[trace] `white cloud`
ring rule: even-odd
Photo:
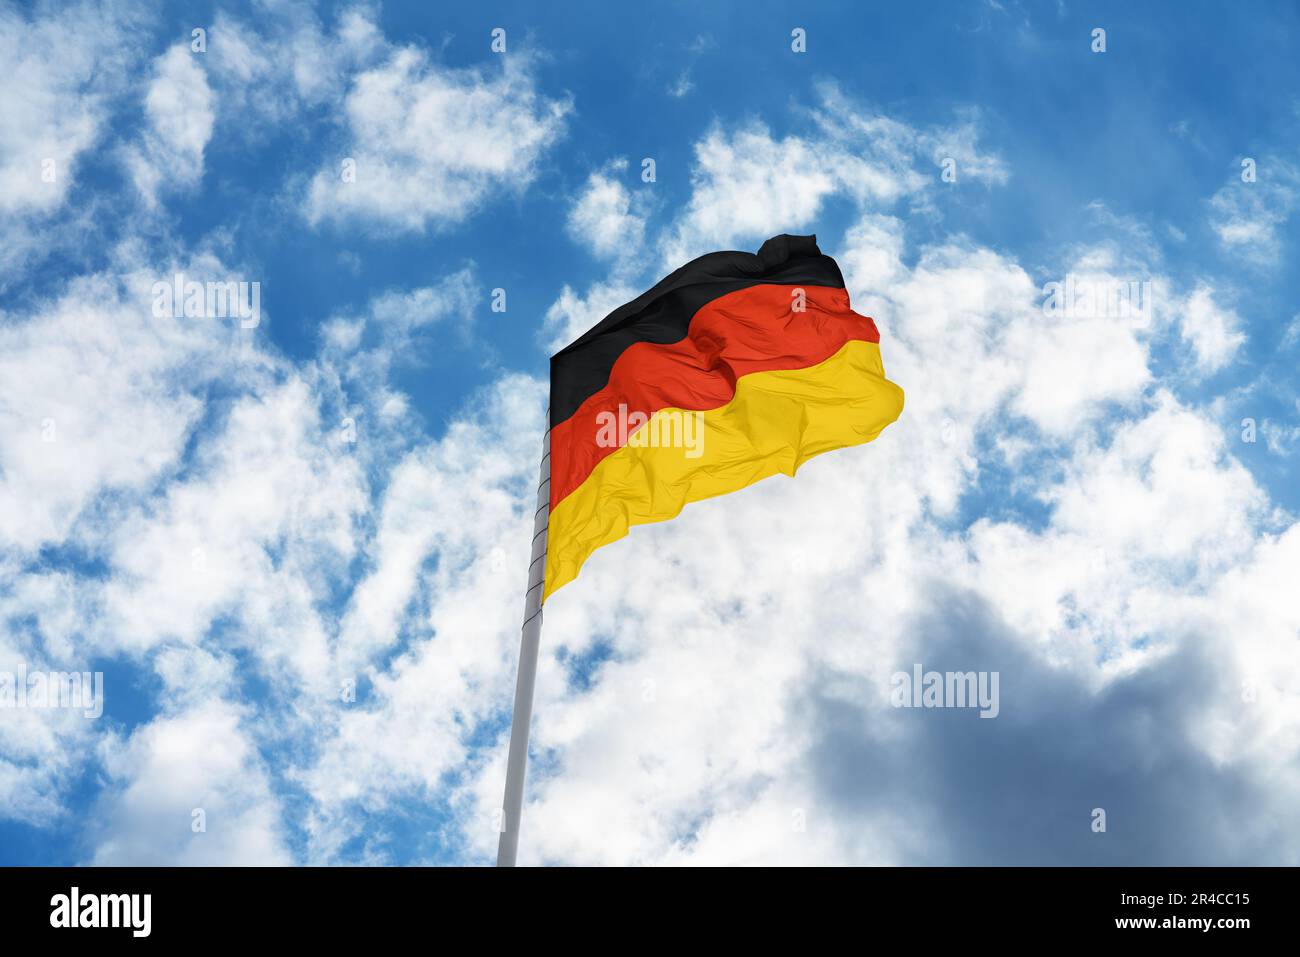
[[[1170,716],[1169,740],[1186,749],[1187,769],[1215,761],[1214,787],[1264,793],[1282,773],[1289,802],[1300,790],[1296,775],[1283,773],[1300,746],[1293,670],[1269,681],[1270,699],[1243,713],[1235,674],[1264,674],[1292,625],[1285,601],[1259,609],[1254,640],[1208,596],[1277,574],[1268,528],[1280,520],[1247,470],[1233,458],[1214,417],[1176,399],[1151,369],[1151,346],[1177,328],[1175,344],[1199,368],[1222,366],[1240,346],[1239,320],[1203,285],[1179,300],[1145,260],[1152,252],[1141,236],[1074,253],[1060,271],[1106,285],[1148,276],[1159,299],[1193,306],[1154,314],[1047,315],[1040,290],[1015,260],[961,240],[922,248],[905,265],[903,224],[859,197],[907,196],[918,136],[884,118],[869,118],[853,134],[876,138],[876,167],[858,182],[837,163],[835,139],[773,138],[763,127],[715,128],[700,142],[693,200],[664,243],[671,264],[750,232],[759,237],[809,221],[832,197],[849,196],[862,210],[840,246],[820,237],[843,268],[857,308],[881,325],[886,369],[909,393],[903,417],[874,445],[810,462],[795,483],[776,481],[688,509],[676,522],[642,529],[593,557],[580,580],[548,603],[534,722],[535,752],[550,756],[531,776],[522,859],[536,863],[734,863],[770,860],[870,863],[965,859],[923,801],[899,779],[900,767],[931,774],[884,702],[889,673],[916,660],[926,642],[916,616],[936,604],[935,575],[987,606],[1010,644],[984,647],[982,654],[1020,654],[1081,707],[1093,708],[1131,682],[1156,682],[1173,655],[1191,681],[1226,675],[1229,683]],[[871,727],[887,728],[856,795],[900,793],[903,804],[847,815],[810,769],[818,764],[819,730],[802,719],[847,693],[845,741],[874,739]],[[553,343],[567,341],[640,289],[619,279],[594,286],[586,298],[566,287],[546,318]],[[490,857],[495,836],[484,824],[499,800],[504,743],[464,788],[463,829],[472,849]],[[1042,511],[1044,519],[986,517],[965,530],[950,525],[970,498]],[[1279,749],[1232,750],[1233,734],[1265,727]],[[595,672],[575,684],[572,662],[602,646]],[[1032,715],[1052,706],[1029,693],[1015,706]],[[961,669],[990,664],[973,645]],[[1214,861],[1236,853],[1224,844],[1201,852]],[[1153,684],[1145,699],[1153,710],[1167,707]],[[1197,670],[1200,654],[1215,656],[1216,671]],[[993,161],[983,174],[994,183],[1006,173]]]
[[[1283,240],[1280,230],[1300,204],[1300,175],[1292,164],[1278,158],[1267,157],[1258,162],[1255,182],[1244,182],[1238,173],[1210,199],[1210,223],[1226,250],[1248,262],[1260,265],[1273,265],[1279,261],[1283,250]]]
[[[469,454],[476,439],[456,425],[437,448],[412,454],[405,399],[386,379],[387,366],[412,334],[470,310],[479,297],[471,266],[424,287],[377,296],[359,323],[378,332],[373,349],[329,339],[319,360],[294,364],[267,350],[259,330],[241,334],[230,321],[152,316],[152,285],[179,271],[194,279],[230,276],[230,269],[209,254],[149,267],[119,249],[120,271],[74,281],[60,297],[5,318],[3,371],[0,508],[7,548],[0,558],[9,586],[0,591],[0,669],[19,660],[61,668],[120,657],[152,668],[160,680],[160,713],[120,741],[107,721],[95,724],[63,714],[23,713],[0,734],[0,791],[12,817],[56,827],[68,784],[88,766],[104,765],[110,778],[90,840],[96,863],[274,863],[287,861],[275,777],[266,773],[263,754],[313,739],[332,750],[359,724],[339,719],[339,688],[412,636],[383,630],[387,621],[408,628],[401,589],[419,608],[427,601],[426,561],[433,550],[449,551],[487,515],[486,488],[514,474],[500,443],[506,434],[533,446],[542,394],[531,381],[502,383],[493,440],[476,466]],[[483,649],[468,626],[461,640],[466,666],[480,673],[464,687],[462,713],[491,714],[496,698],[481,692],[489,672],[509,681],[506,644],[496,662],[477,660]],[[68,545],[104,572],[45,569],[37,556],[49,545]],[[526,521],[511,486],[497,494],[498,523],[511,526]],[[485,576],[507,588],[504,563],[478,562]],[[199,806],[208,813],[208,833],[190,833],[190,812]],[[353,590],[352,562],[361,555],[375,567]],[[371,518],[372,475],[389,488]],[[273,690],[258,704],[246,702],[248,681]],[[459,731],[457,711],[436,716],[452,737]],[[512,406],[526,412],[515,424],[500,409]],[[310,768],[281,766],[277,773],[306,775]],[[440,669],[445,639],[428,661]],[[449,561],[437,581],[458,577]],[[335,813],[322,794],[322,815]]]
[[[256,644],[258,655],[306,684],[320,686],[330,677],[326,645],[328,632],[316,604],[326,597],[316,569],[348,558],[354,550],[353,516],[367,506],[365,483],[337,428],[320,420],[319,399],[307,383],[296,378],[279,387],[266,385],[235,401],[218,427],[205,435],[191,476],[173,483],[138,509],[126,513],[109,540],[113,579],[103,588],[101,617],[106,639],[128,650],[142,651],[169,639],[198,643],[219,618],[238,620],[246,636],[232,639],[237,645]]]
[[[0,99],[6,106],[0,114],[0,214],[49,211],[62,204],[74,182],[82,155],[100,140],[108,114],[108,99],[125,83],[126,65],[132,53],[125,17],[110,9],[83,5],[53,15],[28,18],[11,6],[0,11],[0,61],[6,65],[0,80]],[[53,161],[53,179],[48,181],[42,175],[44,160]]]
[[[633,196],[617,176],[626,175],[627,160],[617,160],[602,170],[592,173],[570,212],[567,222],[568,233],[580,244],[588,245],[596,255],[605,258],[624,258],[639,254],[644,239],[645,216],[634,211]]]
[[[1160,393],[1148,414],[1120,425],[1106,446],[1088,438],[1075,443],[1059,480],[1036,491],[1051,508],[1050,525],[1036,533],[1014,522],[978,521],[969,533],[978,586],[1017,631],[1040,643],[1058,659],[1102,667],[1101,675],[1151,662],[1175,640],[1206,586],[1248,557],[1264,514],[1265,497],[1244,468],[1227,456],[1222,430],[1203,416],[1181,406],[1167,393]]]
[[[474,332],[475,311],[484,298],[472,262],[434,284],[407,290],[391,289],[374,297],[363,315],[338,314],[325,322],[321,327],[322,352],[331,374],[338,376],[351,401],[349,418],[372,416],[381,427],[372,438],[389,441],[395,454],[403,439],[388,433],[402,425],[419,428],[405,396],[388,385],[391,368],[410,365],[424,355],[428,337],[436,328],[446,342],[469,345],[477,341]]]
[[[436,286],[421,287],[405,291],[389,291],[375,298],[370,305],[370,312],[375,322],[381,325],[383,334],[392,341],[405,341],[413,332],[458,316],[464,325],[472,319],[479,292],[473,269],[466,267],[446,277]]]
[[[188,46],[177,45],[155,59],[152,79],[145,97],[146,128],[139,144],[127,147],[124,156],[135,185],[150,208],[156,208],[161,191],[193,187],[202,179],[204,152],[211,137],[214,123],[213,97],[203,68],[199,65],[200,55],[191,52]]]
[[[66,813],[66,794],[75,783],[91,753],[103,720],[85,716],[85,709],[14,707],[22,674],[93,671],[87,658],[71,640],[79,629],[78,614],[84,610],[76,600],[76,590],[64,575],[52,574],[23,574],[19,566],[0,560],[0,571],[11,584],[0,591],[0,671],[4,676],[6,704],[0,714],[0,804],[6,817],[36,825],[53,825]],[[33,633],[49,635],[44,647],[33,637]],[[35,627],[24,626],[29,616],[36,619]]]
[[[1215,289],[1201,282],[1179,306],[1179,325],[1181,337],[1193,348],[1197,370],[1206,373],[1218,371],[1230,363],[1247,338],[1242,334],[1240,317],[1232,310],[1215,302]]]
[[[861,210],[883,210],[908,197],[919,207],[927,206],[926,188],[938,182],[939,162],[949,155],[959,161],[959,176],[999,185],[1009,176],[1000,157],[977,150],[978,116],[973,114],[954,127],[920,130],[867,110],[845,97],[833,83],[819,87],[819,104],[812,112],[816,134],[775,137],[767,127],[755,121],[730,131],[717,124],[695,146],[691,201],[662,242],[664,266],[673,267],[708,251],[760,240],[777,233],[807,231],[832,196],[848,197]]]
[[[159,716],[124,740],[108,739],[103,746],[102,761],[110,773],[110,783],[97,811],[99,839],[91,863],[98,866],[145,866],[165,864],[186,866],[283,865],[292,862],[282,834],[281,808],[271,792],[264,764],[242,725],[243,709],[217,699],[174,715]],[[196,821],[202,821],[203,830],[196,830]]]
[[[211,693],[195,694],[196,669],[175,666],[175,645],[208,641],[215,626],[225,629],[216,643],[226,650],[245,651],[268,683],[284,690],[285,700],[335,688],[328,646],[332,631],[321,611],[338,564],[346,564],[354,548],[353,518],[368,500],[364,475],[326,411],[338,405],[328,379],[309,366],[294,371],[226,320],[153,317],[151,284],[181,270],[191,277],[228,277],[229,269],[208,254],[148,268],[119,250],[122,271],[77,279],[59,297],[7,318],[0,332],[5,366],[0,377],[0,536],[5,544],[0,563],[13,583],[0,593],[0,657],[9,665],[85,670],[104,658],[157,659],[165,697],[202,711],[235,680],[198,682]],[[62,812],[63,786],[97,760],[95,753],[112,724],[70,719],[67,714],[25,712],[5,723],[0,778],[12,815],[47,823]],[[234,857],[266,843],[238,829],[265,823],[260,811],[202,847],[174,847],[180,859],[219,859],[222,846]],[[125,765],[113,767],[123,789],[147,804],[147,792],[169,772],[133,744]],[[104,859],[136,862],[148,857],[148,833],[140,831],[125,848],[119,833],[108,834]],[[70,566],[50,569],[40,555],[52,545],[82,556]],[[243,766],[216,762],[209,772],[243,774]],[[110,703],[131,691],[111,684],[106,690]],[[218,381],[229,399],[217,400],[210,392]],[[147,780],[131,783],[132,766]],[[236,795],[246,782],[233,782],[228,792]],[[158,847],[156,860],[172,852]]]
[[[374,653],[398,641],[400,617],[410,602],[418,581],[426,576],[421,567],[435,552],[442,560],[432,579],[449,582],[465,563],[484,559],[472,552],[483,534],[492,539],[492,530],[519,525],[525,516],[515,500],[517,464],[510,459],[509,451],[524,459],[541,457],[540,446],[531,449],[539,422],[537,406],[528,404],[528,397],[538,398],[541,390],[533,380],[510,376],[492,389],[482,421],[459,421],[442,441],[406,456],[391,471],[380,507],[376,532],[367,549],[372,569],[358,584],[342,623],[339,654],[350,662],[346,669],[360,668]]]
[[[983,119],[977,108],[960,110],[953,125],[924,128],[911,126],[854,102],[832,82],[819,86],[820,106],[813,115],[823,134],[830,140],[855,146],[880,164],[900,173],[909,173],[909,189],[937,181],[939,167],[947,157],[957,161],[957,183],[970,179],[995,185],[1006,183],[1011,172],[999,154],[981,151],[978,146]],[[923,170],[911,171],[916,162],[923,163]]]
[[[898,220],[868,215],[847,234],[847,247],[839,258],[858,310],[875,318],[884,336],[916,351],[892,359],[903,364],[911,385],[907,414],[925,419],[936,433],[949,421],[973,429],[1008,401],[1010,409],[1053,436],[1064,436],[1088,425],[1114,404],[1133,401],[1148,382],[1146,329],[1123,315],[1082,318],[1046,315],[1039,291],[1021,266],[987,249],[955,244],[924,249],[914,269],[906,270],[899,258],[903,244]],[[1110,282],[1115,277],[1097,273],[1095,281]],[[915,354],[926,354],[928,361],[917,361]]]
[[[537,90],[528,67],[513,57],[492,68],[455,70],[431,64],[421,51],[408,47],[396,50],[384,64],[356,75],[345,102],[349,137],[340,156],[356,161],[355,182],[343,182],[338,160],[316,174],[308,191],[304,210],[311,223],[354,220],[397,231],[423,231],[427,226],[442,227],[461,221],[496,192],[524,189],[535,178],[541,157],[563,132],[568,102],[545,98]]]
[[[137,41],[143,29],[141,13],[109,5],[85,3],[28,16],[11,4],[0,9],[0,62],[5,65],[0,85],[0,229],[0,292],[55,253],[76,254],[96,241],[92,211],[100,198],[90,195],[81,202],[69,202],[97,148],[102,145],[116,99],[131,83],[141,55]]]
[[[372,677],[371,691],[338,719],[337,731],[321,742],[320,758],[297,773],[316,803],[309,823],[311,861],[338,861],[341,847],[360,833],[363,817],[405,795],[422,804],[448,797],[442,785],[450,775],[470,774],[483,754],[470,743],[481,723],[494,720],[501,702],[510,695],[532,507],[526,504],[535,483],[545,394],[543,384],[513,375],[497,383],[437,442],[406,457],[392,472],[382,500],[377,531],[367,547],[365,572],[343,616],[338,653],[341,675],[352,669]],[[476,821],[486,833],[490,828],[490,815]],[[457,840],[455,829],[446,829],[446,840]]]
[[[933,604],[935,574],[996,610],[1007,641],[954,665],[998,668],[1011,648],[1061,683],[1061,696],[1087,703],[1122,683],[1156,675],[1169,656],[1200,647],[1189,633],[1209,631],[1224,674],[1255,673],[1267,663],[1206,600],[1267,549],[1268,500],[1229,451],[1215,422],[1153,386],[1145,341],[1160,330],[1127,319],[1063,321],[1043,315],[1039,291],[1015,261],[960,243],[922,250],[912,268],[903,264],[904,237],[898,220],[867,213],[836,251],[855,293],[879,306],[886,367],[910,396],[903,416],[877,443],[810,462],[795,482],[777,480],[691,508],[674,522],[642,529],[592,558],[581,579],[548,603],[534,722],[535,753],[549,756],[531,771],[521,854],[526,862],[715,864],[772,860],[866,863],[961,859],[952,838],[902,784],[905,804],[846,815],[815,773],[823,728],[808,715],[844,694],[863,727],[893,728],[897,715],[885,703],[889,674],[924,652],[916,615]],[[525,533],[534,450],[505,429],[521,413],[490,408],[463,425],[476,440],[469,455],[439,456],[400,483],[432,518],[416,519],[405,505],[386,521],[393,542],[353,609],[358,634],[382,648],[427,587],[429,641],[415,643],[376,679],[374,698],[307,778],[322,811],[313,831],[322,860],[336,859],[361,813],[395,800],[426,800],[437,774],[457,769],[469,776],[449,799],[468,850],[488,859],[496,837],[490,822],[500,797],[504,735],[489,760],[465,747],[466,735],[510,690],[494,662],[512,660],[516,629],[510,560],[501,579],[489,572]],[[1188,760],[1220,760],[1224,779],[1256,789],[1293,759],[1296,713],[1281,691],[1243,717],[1234,683],[1223,697],[1204,699],[1166,732],[1190,748]],[[1022,440],[1031,469],[992,494],[1027,495],[1049,516],[1041,529],[1016,518],[980,520],[966,532],[948,526],[963,496],[975,495],[998,453],[983,451],[1006,434],[1008,408],[1036,422],[1049,441]],[[436,504],[447,476],[495,459],[501,468],[490,487],[516,487],[516,518],[486,521]],[[1088,339],[1098,339],[1120,372],[1058,376],[1051,391],[1030,371],[1061,350],[1088,356]],[[1281,753],[1223,754],[1224,727],[1275,729]],[[880,774],[897,783],[900,764],[928,774],[896,728],[879,745]],[[427,705],[432,700],[451,702],[465,723],[459,732]],[[1285,632],[1288,608],[1262,612],[1269,635]],[[395,743],[410,730],[428,746],[420,761]],[[1022,688],[1006,700],[1023,710],[1047,707]],[[420,554],[437,555],[438,585],[417,569]],[[574,663],[594,653],[600,664],[578,681]],[[859,794],[880,793],[870,774]],[[432,528],[456,545],[435,545]]]
[[[975,111],[964,121],[950,128],[936,130],[922,135],[921,140],[937,166],[949,159],[954,160],[956,181],[968,179],[996,185],[1006,184],[1010,175],[1007,165],[999,155],[981,152],[977,145],[980,127],[979,113]]]
[[[304,109],[342,103],[352,74],[381,56],[388,47],[375,20],[376,10],[361,5],[342,9],[332,30],[306,6],[284,6],[259,9],[259,30],[224,11],[218,11],[209,32],[207,58],[214,84],[220,92],[223,133],[242,136],[261,134],[263,128],[291,120]]]
[[[1231,354],[1237,326],[1204,285],[1187,297],[1204,307],[1153,325],[1124,316],[1048,317],[1031,275],[1017,259],[958,237],[916,246],[890,203],[923,203],[936,143],[989,183],[1006,178],[999,160],[974,152],[975,133],[921,132],[826,98],[838,130],[777,137],[760,124],[714,128],[699,142],[691,202],[649,245],[672,259],[810,224],[831,201],[851,203],[857,218],[843,237],[820,237],[844,268],[857,308],[878,320],[887,370],[909,393],[903,417],[874,444],[811,461],[795,481],[777,480],[704,504],[596,553],[579,580],[549,602],[543,641],[522,856],[526,862],[642,863],[970,861],[972,833],[1032,855],[1052,846],[1028,820],[1000,830],[991,807],[1008,788],[1005,766],[966,785],[994,799],[943,806],[947,753],[885,704],[889,673],[933,653],[935,666],[1006,669],[1004,715],[977,741],[927,732],[986,761],[1009,749],[1034,788],[1080,766],[1082,790],[1118,771],[1142,785],[1191,781],[1262,797],[1261,841],[1284,859],[1285,811],[1300,794],[1294,636],[1300,624],[1286,586],[1300,538],[1231,453],[1211,415],[1178,397],[1152,369],[1150,343],[1173,330],[1195,364]],[[408,337],[468,314],[478,296],[472,265],[423,287],[379,295],[361,316],[336,315],[323,326],[321,355],[293,362],[211,323],[152,319],[148,288],[176,268],[140,262],[81,280],[6,321],[0,342],[0,531],[10,547],[0,556],[0,662],[112,654],[154,670],[158,713],[126,734],[28,713],[0,729],[0,803],[24,821],[57,822],[71,777],[94,757],[108,781],[87,837],[93,863],[279,863],[298,858],[285,831],[299,831],[311,862],[390,859],[386,813],[431,808],[439,846],[487,859],[493,847],[546,383],[510,374],[482,391],[429,442],[410,428],[410,401],[387,375]],[[346,102],[361,191],[343,201],[327,169],[319,219],[364,220],[398,230],[462,219],[497,186],[526,179],[562,124],[564,105],[544,100],[521,70],[449,72],[404,49],[359,76]],[[540,335],[562,344],[645,286],[616,258],[610,278],[581,294],[565,286]],[[604,256],[619,229],[642,229],[641,213],[601,172],[586,183],[571,220]],[[301,101],[329,102],[344,71],[309,56],[293,69]],[[1107,250],[1083,250],[1062,269],[1111,280],[1130,264]],[[97,573],[41,567],[50,544],[84,551]],[[370,20],[360,16],[337,33],[363,60],[376,47]],[[1082,748],[1071,724],[1097,727],[1117,712],[1119,729]],[[467,134],[425,154],[439,122]],[[186,273],[228,273],[213,257],[197,256]],[[231,55],[230,76],[255,76],[257,64]],[[1049,718],[1058,730],[1043,739],[1016,735]],[[1232,828],[1199,851],[1231,854]],[[305,814],[281,799],[282,789],[303,789]],[[1243,709],[1241,680],[1256,681],[1260,695]],[[356,679],[358,700],[340,701],[340,683]],[[207,833],[190,829],[194,808],[207,812]]]
[[[753,124],[731,134],[716,126],[695,147],[696,163],[692,176],[693,196],[663,254],[664,262],[674,266],[714,249],[733,248],[741,239],[802,230],[812,222],[824,200],[836,190],[844,157],[795,136],[775,140],[767,128]]]
[[[561,291],[559,298],[548,308],[539,337],[547,353],[553,353],[574,340],[615,308],[634,298],[642,291],[626,281],[615,279],[595,285],[585,295],[581,295],[566,284]]]
[[[1290,425],[1279,423],[1273,420],[1266,419],[1259,423],[1259,432],[1264,438],[1266,447],[1271,453],[1284,456],[1290,455],[1300,438],[1300,425]]]
[[[228,335],[223,336],[217,321],[154,319],[150,311],[151,283],[172,273],[140,271],[121,276],[96,275],[79,279],[60,298],[27,316],[10,316],[0,331],[0,444],[0,537],[9,547],[26,553],[69,537],[75,520],[97,495],[109,490],[146,489],[177,461],[189,431],[202,412],[202,401],[194,392],[229,368]],[[203,273],[200,264],[190,272]]]
[[[795,482],[775,482],[689,510],[674,523],[644,530],[594,558],[578,585],[550,602],[545,633],[577,655],[599,634],[613,646],[587,691],[575,691],[559,654],[549,656],[541,669],[534,730],[538,753],[555,754],[560,770],[534,774],[525,821],[524,860],[535,862],[719,864],[781,859],[891,864],[916,858],[918,846],[943,857],[943,828],[894,828],[886,811],[867,828],[828,809],[828,796],[802,777],[814,753],[799,718],[819,699],[828,676],[876,692],[851,702],[864,726],[892,718],[883,700],[889,673],[921,658],[915,612],[930,603],[929,575],[953,576],[999,611],[1019,642],[1085,694],[1137,669],[1160,667],[1159,651],[1184,641],[1187,627],[1218,628],[1229,646],[1240,627],[1205,617],[1194,597],[1252,553],[1262,496],[1245,471],[1226,456],[1214,425],[1162,395],[1103,451],[1080,441],[1039,480],[1030,482],[1051,508],[1051,526],[1037,534],[1014,522],[976,525],[969,543],[925,517],[929,490],[971,492],[978,438],[997,428],[996,419],[946,445],[911,409],[877,444],[809,465]],[[920,399],[926,386],[902,370],[934,365],[929,381],[970,381],[970,364],[927,348],[909,364],[898,341],[886,339],[886,367]],[[922,770],[923,757],[883,746],[881,766],[863,779]],[[1263,781],[1293,759],[1293,746],[1249,769],[1236,757],[1233,771]],[[493,806],[501,768],[492,766],[476,794],[481,815]],[[988,649],[939,666],[998,669]],[[1294,725],[1289,704],[1262,706],[1260,721]],[[1003,702],[1024,710],[1034,704],[1012,685]],[[1231,667],[1258,668],[1247,652],[1233,650]],[[1195,720],[1232,708],[1231,692]],[[814,823],[809,834],[790,826],[800,810]],[[782,584],[755,590],[755,581]]]

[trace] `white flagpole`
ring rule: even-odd
[[[516,862],[532,707],[542,621],[542,598],[545,574],[550,486],[549,408],[537,494],[533,541],[529,570],[507,766],[503,813],[497,859],[497,867],[513,867]]]

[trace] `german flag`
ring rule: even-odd
[[[874,321],[853,311],[837,262],[820,252],[814,236],[781,235],[765,241],[758,253],[716,252],[695,259],[631,302],[620,307],[551,359],[549,524],[543,599],[574,578],[593,551],[626,535],[631,526],[673,519],[687,503],[736,491],[778,472],[793,476],[802,463],[823,452],[871,441],[902,412],[903,390],[885,378]]]

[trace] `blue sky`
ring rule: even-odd
[[[905,416],[877,442],[687,513],[608,548],[548,606],[522,863],[1295,863],[1300,611],[1288,585],[1300,554],[1296,366],[1300,350],[1295,214],[1300,204],[1300,105],[1292,5],[968,4],[661,4],[646,8],[488,3],[457,11],[420,4],[10,4],[0,7],[0,216],[8,242],[0,263],[0,669],[103,671],[104,715],[0,709],[0,863],[481,863],[492,859],[549,353],[689,257],[809,232],[842,264],[855,307],[879,323],[886,369],[908,394]],[[913,665],[1002,674],[1000,717],[890,708],[890,675]],[[157,318],[150,290],[179,271],[196,280],[260,283],[260,321],[243,333],[229,317]],[[1043,287],[1072,275],[1092,284],[1150,284],[1149,315],[1048,315]]]

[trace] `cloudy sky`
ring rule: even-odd
[[[103,672],[103,715],[32,707],[0,709],[0,864],[479,864],[494,858],[550,353],[691,256],[808,232],[842,265],[855,308],[878,323],[887,372],[908,394],[903,417],[871,445],[836,453],[606,547],[546,607],[521,864],[1300,864],[1300,524],[1300,278],[1295,271],[1300,193],[1300,17],[1293,6],[1037,3],[899,4],[893,13],[856,4],[690,3],[627,6],[528,3],[307,5],[0,2],[0,670]],[[1000,711],[894,708],[892,675],[913,669],[998,674]],[[158,315],[156,285],[186,280],[259,283],[257,319]],[[1052,302],[1053,288],[1142,290],[1142,310]]]

